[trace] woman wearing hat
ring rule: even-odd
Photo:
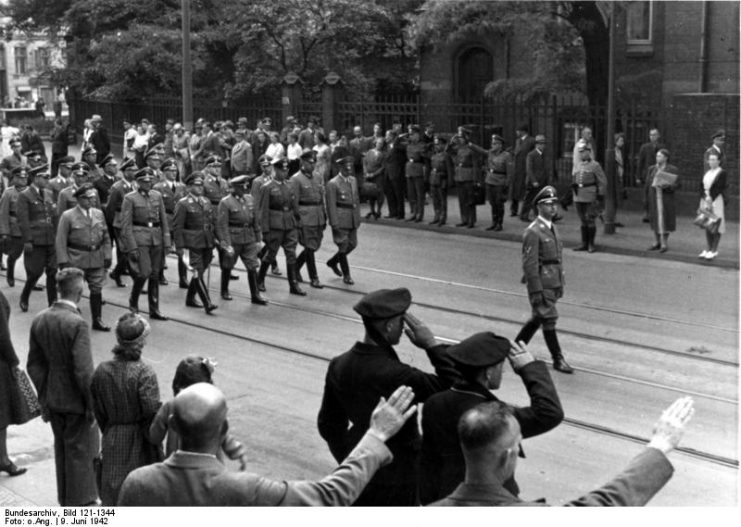
[[[669,234],[676,229],[676,209],[674,195],[675,190],[680,186],[677,167],[668,163],[669,159],[669,151],[661,148],[656,155],[656,164],[649,168],[645,186],[648,190],[648,209],[650,225],[655,237],[655,242],[648,250],[657,250],[662,253],[668,250],[667,245]]]
[[[115,332],[117,342],[112,351],[114,358],[99,364],[92,377],[91,390],[94,414],[102,433],[101,456],[100,498],[104,506],[116,505],[120,489],[126,477],[132,470],[162,460],[161,446],[152,445],[148,439],[149,427],[161,404],[157,377],[153,369],[140,359],[150,328],[148,322],[138,314],[126,313],[120,317],[116,325]]]

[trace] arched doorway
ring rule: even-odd
[[[481,47],[473,47],[467,49],[459,55],[457,63],[457,96],[459,100],[468,101],[481,99],[484,89],[488,83],[494,80],[493,56],[487,50]]]

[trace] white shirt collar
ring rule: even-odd
[[[71,300],[65,299],[58,299],[57,302],[63,304],[70,306],[76,310],[78,309],[77,305],[73,302]]]

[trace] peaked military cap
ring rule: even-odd
[[[205,163],[206,166],[213,164],[222,164],[222,160],[220,156],[216,155],[211,155],[206,158]]]
[[[91,146],[87,146],[82,152],[81,157],[85,157],[86,155],[97,154],[97,151]]]
[[[39,152],[35,150],[29,150],[21,154],[27,157],[32,157],[32,158],[41,156]]]
[[[28,177],[29,169],[25,166],[20,166],[13,168],[11,171],[11,178],[14,177]]]
[[[259,165],[264,167],[269,166],[270,166],[272,161],[270,157],[264,154],[259,157],[258,161]]]
[[[228,183],[232,186],[242,186],[246,185],[250,178],[246,175],[242,175],[231,178]]]
[[[73,174],[82,173],[87,174],[89,171],[89,167],[87,163],[81,162],[76,162],[78,163],[74,163],[71,167],[71,172],[72,170]]]
[[[112,163],[117,163],[113,154],[109,152],[103,159],[100,164],[101,167],[105,167],[107,164]]]
[[[185,185],[203,184],[203,173],[199,171],[195,171],[188,176],[185,181]]]
[[[66,156],[62,158],[61,157],[59,164],[59,166],[63,166],[67,168],[70,168],[75,162],[75,160],[73,156]]]
[[[35,177],[39,176],[43,177],[48,178],[50,177],[49,166],[48,164],[44,164],[33,168],[29,168],[27,171],[29,177]]]
[[[479,332],[448,348],[448,354],[452,361],[459,365],[474,367],[488,367],[498,364],[506,359],[510,349],[510,340],[490,332]]]
[[[137,181],[143,179],[153,180],[155,178],[155,174],[154,170],[149,167],[145,167],[136,172],[135,177]]]
[[[127,159],[122,162],[119,168],[122,170],[131,168],[136,169],[137,167],[135,163],[135,158],[132,157]]]
[[[535,196],[534,201],[537,204],[543,202],[557,201],[558,199],[556,189],[552,186],[548,185],[541,189]]]
[[[304,148],[301,153],[300,158],[301,159],[305,159],[309,158],[314,159],[316,154],[315,153],[312,149],[308,148]]]
[[[411,292],[406,288],[400,288],[396,289],[382,289],[374,291],[363,296],[353,308],[361,317],[371,319],[385,319],[400,315],[406,312],[411,304]]]
[[[353,156],[344,156],[346,157],[341,157],[336,160],[335,163],[339,165],[345,164],[349,162],[350,162],[354,163],[354,159]]]
[[[714,139],[720,137],[725,137],[725,130],[721,129],[720,129],[718,130],[717,130],[712,134],[711,139]]]
[[[535,138],[535,143],[546,143],[546,139],[545,135],[541,134],[537,134]]]
[[[86,183],[77,188],[77,189],[73,194],[75,198],[79,198],[88,194],[88,192],[92,191],[91,195],[86,197],[92,197],[95,193],[94,186],[90,183]]]
[[[159,149],[156,147],[159,145],[155,145],[144,154],[144,160],[146,161],[148,158],[153,157],[159,158],[159,153],[160,155]]]
[[[160,168],[163,171],[171,169],[177,170],[178,169],[177,164],[175,160],[171,158],[167,158],[162,164]]]
[[[281,166],[284,164],[288,163],[288,159],[283,156],[278,156],[271,161],[271,162],[273,166]]]
[[[492,137],[492,141],[499,142],[500,144],[504,144],[504,140],[502,136],[498,134],[493,134]]]

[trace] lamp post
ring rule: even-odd
[[[604,226],[604,234],[615,234],[615,219],[617,207],[617,180],[615,156],[615,146],[614,142],[616,113],[615,102],[615,56],[616,34],[616,2],[610,1],[610,15],[608,77],[608,89],[607,110],[606,165],[607,186],[605,199]]]
[[[193,126],[192,87],[192,67],[190,49],[190,28],[191,24],[190,9],[190,0],[182,0],[182,97],[183,111],[182,115],[183,125],[186,130],[193,131]]]

